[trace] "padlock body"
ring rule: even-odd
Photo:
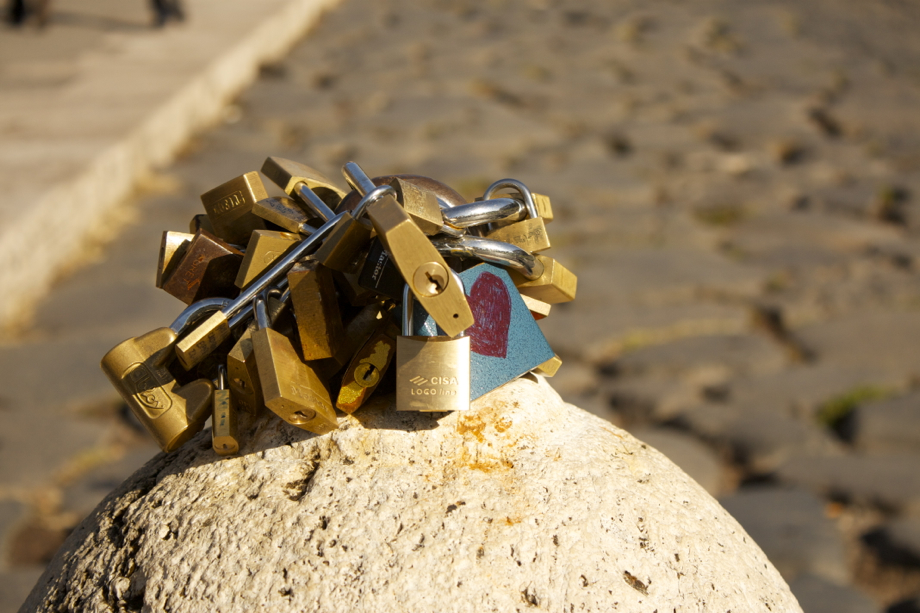
[[[239,449],[239,442],[237,432],[237,421],[236,410],[229,389],[219,389],[214,391],[213,402],[212,429],[212,444],[214,451],[220,455],[231,455],[237,453]]]
[[[372,228],[361,221],[357,220],[349,214],[342,218],[316,252],[314,259],[331,269],[343,272],[352,273],[357,271],[358,261],[358,254],[367,248],[371,240]]]
[[[370,338],[353,357],[342,378],[342,382],[336,404],[337,408],[347,413],[351,414],[363,405],[372,394],[385,375],[395,354],[398,330],[395,325],[390,325]]]
[[[137,418],[165,452],[173,451],[202,429],[211,411],[211,398],[213,387],[210,381],[201,378],[181,387],[165,366],[176,340],[176,333],[168,328],[159,328],[139,337],[126,340],[109,351],[102,359],[101,366],[103,371]]]
[[[532,253],[542,251],[551,247],[543,218],[534,218],[520,221],[501,226],[489,232],[484,237],[512,244]]]
[[[328,391],[313,369],[302,362],[288,339],[283,335],[271,329],[253,331],[252,343],[265,405],[285,421],[300,428],[319,434],[324,434],[339,427]]]
[[[470,337],[451,338],[445,337],[413,337],[399,336],[397,340],[397,410],[404,411],[439,412],[468,410],[470,405]]]

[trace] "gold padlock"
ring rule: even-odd
[[[444,225],[443,219],[436,195],[432,192],[424,189],[411,182],[394,176],[389,183],[396,191],[396,198],[409,216],[424,234],[430,236],[439,232]]]
[[[175,269],[176,265],[183,257],[188,247],[195,235],[194,233],[188,233],[169,231],[164,231],[162,236],[157,268],[155,286],[162,289],[164,281],[166,281]]]
[[[333,357],[313,362],[310,365],[321,379],[329,380],[346,366],[362,345],[385,324],[388,317],[388,313],[392,306],[391,302],[378,301],[363,307],[345,326],[344,341]]]
[[[279,258],[295,247],[301,241],[301,237],[297,234],[267,230],[254,230],[251,236],[235,280],[235,285],[240,288],[245,288],[265,270]]]
[[[269,197],[257,172],[252,171],[233,179],[201,195],[202,202],[217,236],[233,244],[243,245],[247,242],[252,231],[258,229],[266,229],[263,220],[252,213],[252,206],[258,201]]]
[[[397,383],[397,410],[431,412],[468,410],[470,401],[470,338],[465,336],[456,338],[413,336],[413,306],[412,294],[407,283],[403,301],[403,318],[402,335],[397,338]],[[462,281],[453,273],[454,281],[462,288]]]
[[[558,371],[562,364],[562,361],[557,354],[534,368],[532,372],[548,377],[553,377]]]
[[[303,358],[307,362],[333,357],[337,352],[344,341],[344,329],[338,304],[331,270],[314,260],[308,259],[292,268],[287,277],[291,295],[291,302],[297,325]]]
[[[302,362],[288,339],[270,328],[263,297],[258,296],[254,306],[258,329],[252,333],[252,343],[265,405],[289,424],[320,435],[338,428],[335,412],[327,389],[311,367]]]
[[[252,416],[257,416],[265,406],[258,376],[258,370],[252,348],[252,333],[255,329],[256,322],[252,321],[245,329],[227,355],[227,368],[229,380],[229,386],[238,407]],[[270,322],[275,326],[279,318],[287,308],[290,300],[290,290],[281,291],[273,289],[269,291],[269,298],[266,303]],[[276,291],[279,295],[275,296]]]
[[[355,354],[344,373],[341,386],[336,403],[337,408],[350,414],[362,406],[373,393],[384,377],[396,352],[396,340],[398,329],[392,322],[388,322],[381,331],[370,338]]]
[[[189,243],[180,259],[174,264],[168,277],[164,279],[162,286],[163,290],[189,305],[203,298],[218,296],[232,297],[239,293],[233,282],[244,258],[243,252],[205,230],[199,230]]]
[[[213,395],[212,436],[212,446],[216,453],[223,456],[235,454],[239,449],[239,441],[237,431],[237,421],[236,408],[230,391],[227,387],[227,370],[222,364],[218,369],[218,383]]]
[[[153,437],[163,451],[169,452],[176,449],[202,429],[211,412],[212,383],[204,378],[181,386],[167,368],[173,357],[173,349],[179,333],[204,309],[212,309],[220,305],[222,301],[206,300],[187,308],[170,327],[159,328],[141,336],[124,341],[109,351],[101,360],[101,368],[138,420]]]
[[[300,197],[308,207],[314,206],[308,201],[310,196],[304,196],[301,192],[305,189],[312,191],[328,209],[336,209],[346,193],[331,182],[328,178],[309,166],[293,161],[277,157],[268,157],[262,167],[261,172],[277,185],[291,197]],[[322,214],[317,214],[327,222],[332,217]]]
[[[575,299],[577,287],[577,276],[555,260],[547,256],[538,255],[537,260],[542,267],[543,272],[538,278],[529,278],[512,269],[509,273],[513,282],[521,294],[532,297],[549,304],[564,303]]]
[[[253,213],[261,218],[290,232],[308,235],[313,233],[317,229],[309,223],[310,218],[292,199],[283,197],[271,197],[258,201],[253,207]]]
[[[514,188],[523,198],[529,218],[503,225],[499,223],[496,228],[489,230],[483,235],[487,238],[513,244],[529,252],[533,253],[545,250],[551,247],[545,226],[544,219],[540,217],[530,190],[522,182],[512,179],[503,179],[489,186],[483,196],[486,200],[492,197],[495,192],[503,188]]]

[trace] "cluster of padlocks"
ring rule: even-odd
[[[443,183],[417,175],[389,175],[371,179],[354,163],[345,164],[342,172],[353,191],[346,192],[308,166],[272,156],[260,170],[288,196],[270,198],[258,172],[250,172],[201,195],[206,214],[193,217],[189,233],[164,231],[155,284],[189,305],[171,325],[123,342],[103,356],[102,368],[131,409],[165,452],[175,450],[211,421],[214,451],[225,456],[239,451],[238,420],[259,415],[265,406],[289,424],[321,435],[337,427],[336,409],[352,414],[381,386],[396,386],[396,409],[431,412],[465,410],[472,400],[530,371],[552,377],[561,364],[536,324],[555,305],[575,298],[576,276],[550,257],[536,254],[550,247],[545,224],[553,219],[550,200],[512,179],[497,181],[472,203]]]

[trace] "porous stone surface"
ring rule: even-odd
[[[521,611],[531,608],[555,611],[801,611],[784,580],[741,526],[696,483],[661,454],[607,422],[566,403],[542,380],[520,379],[477,401],[468,413],[399,413],[386,396],[352,416],[340,417],[340,430],[317,437],[269,417],[255,423],[240,456],[222,460],[210,450],[209,432],[201,434],[175,454],[158,456],[109,496],[68,538],[27,600],[21,611],[303,611]]]

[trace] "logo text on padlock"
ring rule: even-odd
[[[403,298],[403,335],[397,338],[397,410],[432,412],[469,410],[470,397],[470,338],[465,336],[455,338],[441,337],[412,336],[413,295],[407,283]],[[455,280],[460,284],[460,278],[454,275]]]

